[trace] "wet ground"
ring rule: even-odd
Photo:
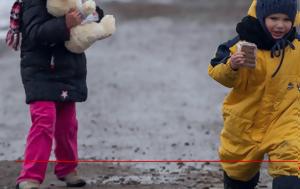
[[[246,12],[249,2],[240,0],[233,3],[231,0],[189,0],[175,1],[171,4],[161,3],[146,3],[140,0],[129,3],[121,3],[115,2],[102,4],[107,13],[115,14],[118,22],[116,34],[110,38],[97,43],[87,51],[89,98],[87,102],[78,105],[79,135],[79,155],[81,159],[96,160],[209,160],[218,160],[217,150],[219,141],[219,133],[222,127],[222,120],[220,110],[221,103],[228,90],[213,82],[207,75],[207,66],[216,49],[218,44],[235,36],[234,25]],[[131,189],[135,188],[144,189],[183,189],[188,188],[211,189],[222,188],[222,172],[217,164],[178,164],[174,163],[104,164],[81,164],[80,171],[89,184],[88,188]],[[22,159],[26,135],[30,125],[28,113],[28,107],[24,105],[24,95],[19,73],[19,54],[3,49],[3,41],[1,41],[0,49],[0,82],[1,101],[0,116],[0,189],[13,188],[21,165],[14,162],[15,159]],[[64,188],[63,184],[54,178],[51,164],[43,188],[59,189]],[[267,175],[264,168],[259,188],[270,188],[270,179]]]
[[[188,163],[175,163],[176,169],[168,169],[169,164],[160,164],[159,168],[153,169],[138,169],[133,167],[129,164],[113,164],[109,163],[103,164],[90,163],[90,164],[85,163],[80,165],[79,169],[82,176],[86,179],[88,184],[85,188],[90,189],[122,189],[190,189],[222,189],[222,172],[217,165],[206,163],[197,168]],[[14,180],[9,178],[15,178],[20,168],[20,164],[13,162],[1,162],[0,165],[1,170],[6,170],[4,174],[0,173],[0,188],[9,189],[14,187]],[[41,189],[61,189],[65,188],[64,183],[56,179],[53,173],[53,164],[50,164],[47,174],[46,180]],[[270,188],[269,181],[265,180],[265,174],[259,185],[257,189]]]

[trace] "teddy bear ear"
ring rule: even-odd
[[[256,18],[256,8],[257,0],[253,0],[251,5],[248,11],[248,15]]]

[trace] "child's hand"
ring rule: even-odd
[[[230,57],[230,66],[233,70],[237,70],[242,67],[254,68],[256,66],[253,64],[246,63],[245,53],[243,52],[238,52],[234,54]]]
[[[65,16],[67,28],[70,29],[76,26],[81,24],[82,20],[81,14],[78,10],[72,9],[65,15],[67,16]]]

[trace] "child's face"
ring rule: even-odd
[[[274,39],[280,39],[282,38],[291,30],[292,26],[292,22],[287,15],[280,13],[275,13],[277,14],[272,14],[267,17],[266,16],[265,23],[268,30],[271,34]]]

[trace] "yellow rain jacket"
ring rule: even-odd
[[[271,58],[270,51],[264,50],[258,50],[256,65],[255,69],[247,68],[241,68],[237,71],[233,71],[230,66],[229,60],[230,54],[237,52],[236,42],[239,42],[235,39],[223,44],[219,47],[215,58],[209,66],[208,71],[209,75],[215,80],[221,84],[232,89],[230,93],[225,98],[223,106],[224,127],[221,133],[221,145],[219,149],[219,153],[221,160],[235,160],[251,161],[262,160],[267,153],[270,161],[286,161],[269,163],[269,174],[274,177],[282,175],[287,176],[298,176],[300,179],[300,172],[298,163],[300,156],[300,42],[297,37],[292,42],[295,47],[295,51],[289,46],[285,48],[285,55],[283,63],[279,71],[276,76],[272,78],[272,75],[280,63],[281,57],[277,57]],[[221,164],[226,173],[232,178],[243,181],[248,181],[259,171],[260,163],[245,162],[229,163],[224,163]],[[256,1],[254,1],[249,10],[248,15],[256,18]],[[300,23],[297,17],[295,23]]]

